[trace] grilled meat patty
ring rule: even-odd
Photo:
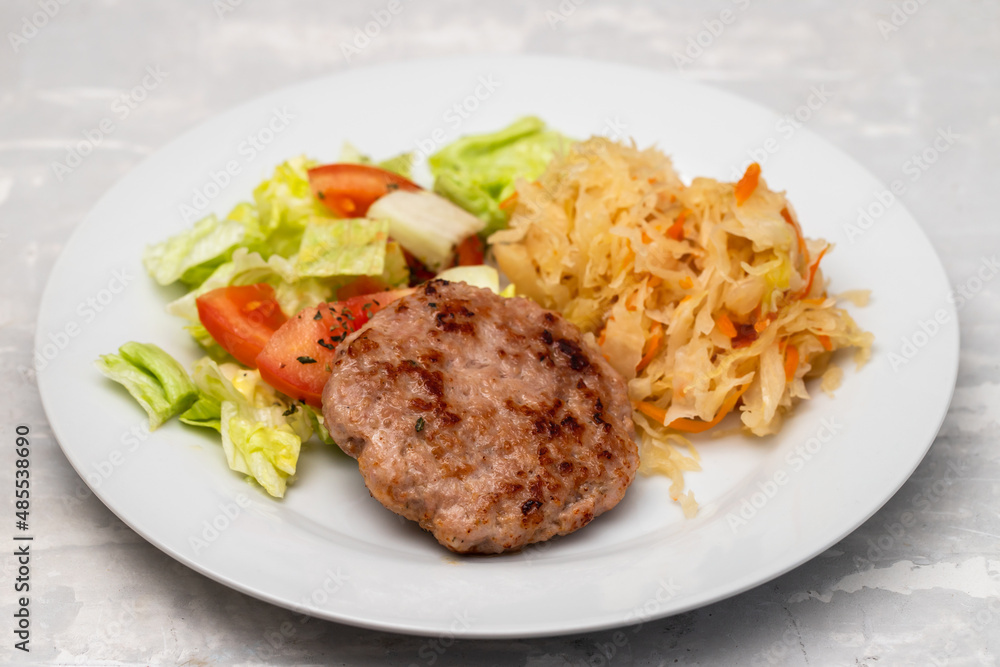
[[[575,531],[620,502],[637,469],[638,455],[625,382],[595,350],[585,344],[577,327],[525,298],[503,298],[485,289],[435,279],[374,315],[369,323],[342,342],[323,395],[323,413],[331,436],[348,455],[355,457],[370,493],[387,508],[420,524],[450,550],[463,553],[499,553]]]

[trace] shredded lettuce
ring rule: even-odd
[[[337,289],[353,281],[357,274],[316,277],[301,275],[296,262],[274,254],[265,261],[258,253],[240,247],[233,254],[231,260],[217,267],[199,286],[167,305],[167,313],[189,320],[188,330],[199,344],[216,360],[224,360],[227,355],[200,324],[196,301],[199,296],[212,290],[227,286],[266,283],[274,286],[276,298],[285,314],[291,316],[305,308],[323,302],[335,300]],[[386,243],[384,235],[381,240],[383,260],[378,279],[389,287],[405,286],[409,279],[409,271],[400,246],[394,242]],[[363,262],[371,260],[378,250],[370,251],[367,255],[356,245],[359,260],[356,267],[348,267],[349,255],[346,251],[338,261],[342,262],[339,268],[364,269]]]
[[[260,184],[254,191],[254,203],[240,202],[222,221],[212,214],[195,223],[193,228],[146,249],[143,260],[148,272],[162,286],[180,280],[191,288],[200,285],[216,268],[230,260],[235,250],[242,248],[258,253],[265,259],[273,255],[288,257],[297,251],[306,227],[313,218],[333,218],[332,213],[312,197],[307,172],[316,163],[304,157],[297,157],[277,166],[271,178]]]
[[[194,404],[198,397],[198,391],[182,365],[156,345],[130,342],[120,346],[118,354],[102,355],[96,363],[99,370],[108,378],[123,385],[149,416],[149,429],[154,430],[171,417],[186,410]]]
[[[333,218],[333,214],[313,196],[308,179],[308,169],[318,164],[303,155],[278,165],[271,179],[262,182],[254,191],[254,198],[259,216],[259,223],[263,239],[259,244],[248,246],[251,251],[256,251],[266,259],[274,254],[288,258],[298,250],[306,226],[316,218]]]
[[[400,154],[377,163],[376,166],[386,170],[400,175],[408,179],[412,179],[412,174],[411,170],[413,161],[413,154],[408,152]]]
[[[130,342],[121,346],[118,354],[101,355],[97,363],[99,370],[109,378],[123,385],[149,415],[151,431],[175,415],[185,424],[218,430],[229,468],[254,478],[271,496],[280,497],[284,495],[289,477],[295,474],[301,444],[315,433],[324,443],[333,443],[319,416],[306,406],[295,403],[263,382],[258,371],[247,369],[233,362],[219,363],[205,356],[195,364],[193,373],[190,377],[181,364],[156,345]]]
[[[199,401],[181,417],[185,423],[219,429],[228,465],[232,470],[251,476],[272,496],[283,497],[288,478],[294,474],[302,442],[312,435],[313,427],[309,416],[304,409],[276,392],[262,380],[258,371],[246,369],[234,363],[219,364],[204,357],[194,366],[194,380],[199,392]]]
[[[240,202],[222,221],[212,214],[194,224],[193,228],[146,249],[143,262],[151,276],[162,286],[180,281],[191,291],[167,305],[168,312],[189,321],[188,331],[214,360],[228,360],[228,356],[199,323],[196,299],[211,290],[227,286],[266,283],[273,287],[284,314],[293,315],[308,306],[335,299],[337,290],[360,276],[377,276],[387,287],[405,286],[409,281],[409,270],[400,245],[388,241],[387,222],[364,219],[339,220],[311,194],[307,170],[317,163],[301,155],[277,166],[272,175],[255,189],[253,202]],[[408,154],[395,157],[397,172],[410,162]],[[352,149],[355,161],[370,161]]]
[[[319,414],[311,407],[307,405],[302,405],[301,408],[308,418],[314,433],[322,443],[329,445],[334,445],[336,444],[325,426],[323,416]],[[338,446],[334,451],[341,451]]]
[[[239,203],[225,216],[208,215],[184,231],[146,249],[142,260],[151,277],[160,285],[183,284],[188,292],[167,305],[168,312],[185,320],[185,328],[206,352],[189,377],[182,365],[156,346],[129,342],[115,354],[101,356],[98,366],[104,374],[125,386],[149,415],[151,429],[176,415],[183,424],[218,431],[229,467],[255,480],[272,496],[282,497],[295,471],[302,443],[314,435],[324,443],[333,444],[320,413],[281,394],[262,381],[259,372],[241,367],[212,337],[199,320],[196,298],[212,290],[233,285],[270,284],[284,313],[291,316],[306,307],[337,299],[338,290],[361,278],[391,288],[409,285],[410,273],[404,247],[432,268],[442,268],[452,261],[455,245],[472,233],[486,234],[507,223],[499,204],[514,192],[515,179],[535,179],[567,140],[535,118],[525,118],[496,133],[462,138],[429,159],[438,194],[395,192],[377,202],[365,219],[340,219],[312,195],[307,171],[318,163],[302,155],[284,162],[253,190],[252,199]],[[378,163],[345,142],[339,162],[369,164],[411,178],[413,153],[402,153]],[[499,290],[497,270],[484,266],[451,268],[443,277]]]
[[[240,202],[222,221],[212,214],[199,221],[192,228],[146,249],[143,260],[148,272],[161,286],[180,281],[191,288],[201,286],[222,267],[231,262],[237,251],[243,249],[250,253],[255,253],[265,260],[275,257],[290,259],[298,252],[307,229],[316,223],[335,219],[332,213],[313,197],[308,180],[308,171],[315,163],[302,155],[278,165],[271,178],[264,181],[255,189],[253,202]]]
[[[427,160],[435,179],[434,190],[488,223],[482,234],[486,236],[506,226],[508,216],[499,205],[515,193],[515,182],[519,179],[534,180],[542,174],[554,156],[568,147],[571,141],[560,133],[546,129],[544,122],[535,117],[524,117],[505,128],[493,133],[466,136],[446,146]]]
[[[217,267],[199,286],[180,298],[167,305],[167,312],[186,319],[195,324],[200,323],[197,310],[196,299],[203,294],[215,289],[232,285],[245,285],[269,281],[279,271],[277,262],[268,263],[257,253],[252,253],[241,247],[233,255],[231,260]]]
[[[221,434],[228,465],[232,470],[248,475],[256,481],[272,496],[282,498],[286,490],[288,477],[294,475],[302,440],[288,429],[274,423],[275,408],[254,409],[242,404],[225,401],[221,405]]]
[[[143,261],[151,276],[161,285],[168,285],[181,279],[186,273],[199,266],[216,263],[239,244],[245,236],[245,227],[238,222],[227,220],[220,220],[214,215],[210,215],[196,223],[192,229],[181,233],[165,241],[147,248],[143,257]]]
[[[377,276],[383,274],[389,225],[387,221],[358,218],[336,221],[316,221],[307,227],[302,239],[294,267],[301,277],[322,277],[346,275],[355,276]]]
[[[197,401],[186,411],[179,416],[179,420],[183,423],[193,426],[211,428],[221,433],[221,401],[207,395],[199,394]]]

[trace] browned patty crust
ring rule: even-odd
[[[638,454],[625,383],[596,350],[585,344],[577,327],[525,298],[502,298],[488,290],[435,279],[380,312],[341,345],[323,396],[324,417],[333,438],[348,455],[355,457],[371,495],[389,509],[420,524],[450,550],[465,553],[497,553],[573,532],[621,501],[637,470]]]

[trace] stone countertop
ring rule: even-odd
[[[218,0],[127,3],[114,0],[6,0],[0,11],[0,216],[0,423],[7,436],[19,422],[33,429],[33,516],[45,541],[34,555],[32,652],[15,651],[7,624],[0,660],[10,664],[534,665],[801,664],[824,665],[994,665],[1000,652],[1000,372],[1000,301],[990,268],[1000,247],[1000,222],[995,201],[1000,179],[1000,3],[884,2],[674,2],[544,0],[538,3],[383,0],[356,2]],[[232,106],[293,82],[377,63],[473,53],[538,53],[606,59],[684,75],[792,114],[818,89],[828,98],[807,120],[809,128],[843,149],[886,183],[905,177],[918,183],[900,197],[935,244],[954,287],[966,291],[960,314],[962,348],[957,390],[944,425],[924,461],[895,497],[864,525],[826,552],[778,579],[727,600],[647,625],[638,633],[603,633],[514,641],[437,640],[369,631],[300,616],[226,588],[182,566],[135,534],[89,493],[52,438],[33,378],[17,369],[31,364],[37,307],[47,276],[69,233],[108,188],[143,158],[188,128]],[[158,68],[167,75],[68,176],[53,167],[148,71]],[[3,558],[3,617],[11,619],[16,559]],[[358,30],[391,8],[397,13],[361,48],[350,50]],[[956,136],[946,151],[921,159],[940,132]],[[13,448],[3,448],[4,480],[13,479]],[[917,521],[902,534],[893,526],[909,511]]]

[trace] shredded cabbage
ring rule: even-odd
[[[824,374],[823,389],[833,389],[840,376],[827,369],[832,351],[855,347],[858,364],[867,359],[873,339],[827,293],[819,260],[831,247],[827,242],[803,238],[793,209],[783,193],[770,191],[754,169],[738,184],[697,177],[689,186],[682,183],[667,156],[653,148],[643,150],[595,137],[558,156],[536,182],[519,182],[508,228],[489,238],[499,266],[521,294],[559,312],[593,336],[606,358],[627,380],[641,442],[642,470],[662,472],[674,480],[673,495],[691,513],[695,499],[683,493],[683,470],[697,469],[697,460],[680,453],[686,442],[678,432],[697,433],[712,427],[738,405],[743,429],[759,437],[776,432],[796,400],[809,397],[803,378]]]

